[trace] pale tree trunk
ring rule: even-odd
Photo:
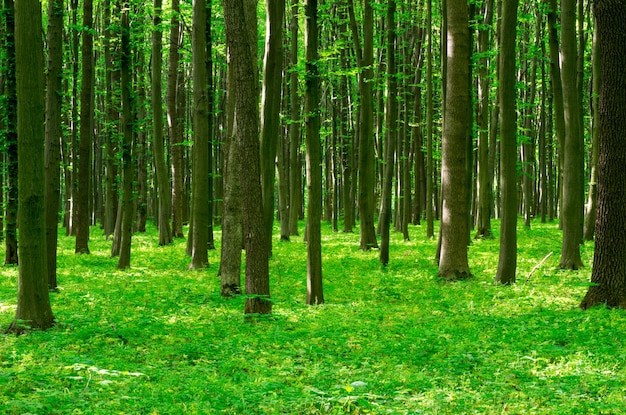
[[[190,238],[192,242],[191,269],[200,269],[208,267],[209,263],[208,258],[208,196],[209,174],[208,155],[209,145],[208,136],[209,132],[208,117],[208,91],[206,85],[207,74],[206,69],[206,16],[207,12],[206,0],[193,0],[192,34],[192,65],[194,86],[193,91],[193,123],[194,133],[192,183],[192,221],[193,225],[190,229]]]
[[[46,183],[46,225],[48,272],[48,285],[51,290],[57,290],[57,275],[56,271],[60,192],[60,145],[63,134],[61,122],[62,98],[63,52],[63,15],[64,9],[63,0],[55,0],[48,3],[48,27],[47,36],[48,54],[46,82],[47,86],[46,91],[45,151]]]
[[[518,0],[505,0],[502,5],[501,48],[500,54],[499,95],[501,114],[500,163],[501,220],[500,229],[500,246],[498,266],[495,278],[496,283],[503,284],[515,284],[516,276],[517,246],[517,183],[516,172],[517,150],[516,87],[516,55],[515,50]]]
[[[44,79],[41,6],[38,0],[19,0],[15,6],[16,82],[18,102],[18,172],[20,240],[19,248],[18,297],[15,319],[6,331],[18,334],[31,329],[46,329],[52,326],[54,321],[49,298],[48,286],[45,214],[46,210],[45,201],[44,143],[45,139],[44,122],[45,103],[44,98],[45,83]]]
[[[308,197],[307,224],[307,288],[306,303],[312,305],[324,303],[322,279],[321,232],[322,197],[322,178],[320,129],[321,125],[320,102],[320,80],[318,64],[319,56],[319,36],[317,0],[305,0],[305,36],[306,74],[305,107],[306,146],[307,150],[306,157]]]
[[[601,72],[600,61],[598,56],[599,50],[599,46],[597,40],[597,31],[594,30],[593,39],[592,76],[592,95],[591,99],[592,121],[592,153],[590,170],[591,170],[589,183],[584,230],[584,239],[588,241],[593,240],[595,232],[595,224],[597,216],[597,179],[598,157],[598,136],[599,106],[598,97],[599,93]]]
[[[285,11],[285,0],[276,0],[267,2],[267,22],[264,63],[264,74],[262,95],[261,132],[261,166],[263,197],[263,212],[265,227],[265,234],[268,238],[268,248],[271,255],[272,247],[272,236],[274,216],[274,203],[275,161],[280,134],[280,105],[282,93],[283,36],[283,22]]]
[[[165,157],[165,147],[163,133],[163,117],[162,94],[161,78],[162,62],[162,33],[160,28],[161,22],[162,0],[154,0],[154,14],[153,21],[154,27],[152,35],[152,65],[151,69],[152,81],[152,89],[151,103],[153,114],[153,142],[154,162],[156,174],[158,205],[158,213],[159,245],[162,246],[172,243],[172,232],[170,224],[171,208],[171,190]]]
[[[430,239],[434,237],[433,182],[434,181],[433,172],[433,101],[432,97],[433,93],[433,78],[432,80],[433,63],[432,36],[433,38],[432,17],[432,0],[427,0],[426,30],[428,31],[427,56],[426,83],[426,151],[425,174],[426,184],[425,188],[426,196],[425,198],[426,204],[425,208],[426,212],[426,236]]]
[[[583,266],[580,254],[580,246],[583,240],[582,235],[584,220],[584,159],[583,136],[580,123],[580,102],[577,89],[576,8],[576,0],[561,0],[561,43],[562,47],[561,58],[562,64],[563,98],[565,113],[565,136],[563,152],[563,198],[561,218],[563,225],[563,235],[560,268],[576,270]]]
[[[243,218],[243,239],[246,252],[246,292],[248,296],[245,307],[245,313],[271,313],[269,278],[269,253],[267,247],[262,211],[262,206],[258,203],[262,196],[260,177],[259,125],[258,90],[255,77],[257,64],[252,49],[251,38],[246,31],[256,25],[256,13],[250,16],[245,13],[244,0],[224,0],[224,14],[226,26],[226,35],[233,72],[233,79],[237,87],[234,92],[238,142],[240,143],[242,212]]]
[[[468,8],[465,0],[449,0],[447,7],[447,41],[448,45],[447,60],[446,95],[442,145],[442,198],[441,245],[439,264],[439,276],[447,280],[465,279],[471,276],[469,268],[467,251],[468,239],[468,203],[466,182],[467,168],[466,164],[468,131],[470,127],[469,113],[467,109],[470,103],[469,78],[469,55],[470,51],[468,27]]]
[[[623,112],[626,107],[626,80],[624,76],[626,69],[626,0],[596,0],[593,7],[596,24],[599,66],[601,70],[598,127],[598,149],[599,153],[598,174],[598,205],[595,248],[591,280],[592,284],[580,305],[584,309],[603,303],[610,307],[626,308],[626,234],[623,227],[626,222],[626,136],[626,117]]]
[[[91,214],[89,206],[89,201],[91,197],[91,185],[90,180],[92,170],[91,166],[93,147],[94,68],[93,47],[93,0],[83,0],[83,25],[85,29],[82,34],[82,73],[80,113],[80,133],[78,169],[78,191],[76,197],[77,214],[75,252],[89,254],[89,230]]]

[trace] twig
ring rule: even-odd
[[[553,253],[552,251],[546,255],[540,262],[536,264],[527,276],[525,283],[527,283],[531,277],[540,266],[544,264],[547,260]]]

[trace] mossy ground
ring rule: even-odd
[[[626,329],[626,313],[601,307],[583,312],[577,307],[588,286],[593,244],[583,246],[584,269],[576,272],[558,271],[560,235],[555,224],[533,223],[531,231],[519,227],[518,283],[509,287],[493,285],[498,255],[498,239],[474,240],[469,252],[472,279],[450,283],[439,281],[433,260],[436,240],[425,240],[423,227],[411,227],[411,242],[403,242],[400,234],[392,234],[391,263],[382,270],[377,251],[361,252],[358,248],[358,234],[333,233],[323,226],[323,254],[325,305],[312,307],[304,305],[306,285],[306,248],[300,236],[282,244],[275,233],[270,267],[273,313],[250,323],[242,316],[244,298],[221,299],[217,277],[219,250],[210,252],[211,267],[204,271],[189,271],[183,239],[168,247],[158,247],[155,229],[133,237],[132,269],[116,271],[116,260],[109,257],[110,245],[95,227],[92,231],[90,255],[73,255],[73,238],[61,236],[59,255],[60,292],[50,294],[57,323],[53,329],[17,337],[0,334],[0,414],[470,414],[626,414],[626,349],[623,340]],[[0,326],[7,327],[14,318],[17,268],[5,267],[0,270]],[[551,251],[553,255],[527,279],[529,272]]]

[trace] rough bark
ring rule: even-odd
[[[596,224],[596,236],[594,258],[591,279],[592,284],[579,306],[584,309],[603,303],[611,307],[626,308],[626,234],[623,229],[626,224],[626,138],[626,117],[623,112],[626,107],[626,33],[626,0],[595,0],[593,8],[595,16],[601,73],[600,78],[600,95],[598,125],[598,208]]]
[[[36,0],[19,0],[15,6],[16,74],[18,125],[18,137],[19,181],[18,188],[20,232],[18,282],[18,298],[15,319],[6,331],[19,334],[30,329],[46,329],[52,326],[54,322],[48,291],[45,203],[44,143],[45,139],[44,120],[45,105],[44,94],[44,62],[42,36],[42,19],[40,2]]]
[[[466,182],[467,168],[466,164],[468,131],[470,127],[469,113],[467,109],[470,103],[469,78],[469,56],[470,50],[468,29],[468,9],[466,0],[449,0],[447,7],[447,41],[448,45],[445,112],[444,117],[442,145],[442,195],[441,246],[439,265],[439,277],[448,280],[456,280],[470,277],[467,251],[468,237],[468,203]]]
[[[249,28],[256,25],[256,15],[250,16],[245,13],[244,0],[224,0],[224,10],[227,44],[229,50],[233,72],[233,79],[237,87],[234,92],[238,142],[240,146],[242,211],[243,219],[243,239],[246,252],[246,290],[247,298],[244,312],[247,314],[258,313],[262,314],[271,312],[269,277],[269,253],[267,248],[261,204],[258,203],[262,196],[260,177],[259,125],[258,92],[255,77],[257,64],[251,51],[252,46],[250,36],[246,33]]]

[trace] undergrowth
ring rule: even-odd
[[[56,324],[51,330],[20,336],[0,335],[0,414],[511,414],[623,414],[626,381],[624,337],[626,317],[623,311],[600,308],[584,311],[576,307],[588,287],[593,245],[583,246],[584,270],[573,272],[557,270],[561,237],[554,224],[533,223],[531,231],[519,227],[518,283],[510,287],[493,285],[498,255],[498,239],[473,241],[469,251],[472,279],[451,283],[439,281],[434,260],[436,240],[425,240],[423,227],[411,227],[411,242],[404,242],[399,234],[392,235],[391,262],[386,269],[381,268],[377,251],[363,252],[358,249],[358,234],[333,233],[323,226],[323,269],[326,304],[312,307],[304,304],[306,285],[306,248],[300,236],[280,243],[276,234],[270,267],[273,313],[252,323],[243,317],[244,298],[224,299],[219,296],[218,262],[220,249],[210,252],[210,269],[190,272],[183,239],[167,247],[158,247],[155,229],[133,237],[132,269],[116,271],[116,259],[109,258],[110,244],[93,228],[89,255],[74,255],[72,238],[61,236],[59,252],[59,292],[51,294]],[[15,316],[17,268],[3,267],[0,271],[0,327],[7,327]],[[537,267],[550,252],[555,253]]]

